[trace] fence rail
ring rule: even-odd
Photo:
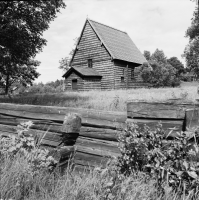
[[[108,112],[96,110],[62,107],[47,106],[25,105],[12,104],[4,103],[0,103],[0,135],[17,134],[16,127],[22,122],[31,120],[33,123],[29,131],[32,134],[45,135],[41,142],[42,146],[51,150],[60,147],[65,147],[60,149],[60,162],[63,166],[67,162],[70,152],[76,151],[74,158],[74,162],[77,167],[94,166],[105,163],[108,156],[116,156],[120,155],[117,139],[117,134],[120,134],[126,122],[135,122],[142,127],[145,124],[154,129],[158,122],[161,122],[165,131],[170,134],[170,137],[176,137],[176,133],[187,130],[189,128],[196,128],[199,124],[199,105],[189,104],[181,104],[174,102],[165,102],[161,103],[157,102],[127,102],[127,112]],[[63,131],[64,117],[71,113],[76,113],[81,119],[81,127],[78,133]]]
[[[42,146],[50,149],[58,147],[61,144],[71,150],[73,146],[76,150],[74,158],[74,163],[79,167],[88,165],[90,166],[94,166],[102,164],[106,161],[106,156],[119,156],[119,151],[117,147],[117,134],[121,132],[121,130],[125,123],[127,117],[125,112],[108,112],[93,110],[75,108],[47,106],[23,105],[14,104],[0,103],[0,134],[6,135],[11,134],[17,134],[16,127],[22,122],[31,120],[33,123],[29,131],[32,135],[33,134],[45,135],[41,142]],[[64,139],[63,134],[63,127],[64,117],[71,113],[75,113],[80,116],[82,121],[80,131],[77,138],[73,133],[69,134]],[[65,147],[65,151],[62,151],[62,158],[60,158],[64,163],[65,161],[63,157],[67,154],[68,150]]]

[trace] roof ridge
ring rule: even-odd
[[[127,32],[123,31],[120,30],[115,28],[102,23],[89,19],[87,20],[92,21],[94,22],[102,25],[110,28],[121,32],[127,34]]]

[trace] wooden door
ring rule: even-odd
[[[72,80],[72,90],[78,90],[77,81],[77,79],[73,79],[75,80]]]

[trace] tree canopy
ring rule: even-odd
[[[1,70],[0,85],[3,89],[4,88],[6,95],[9,91],[11,92],[17,89],[22,85],[25,86],[31,85],[34,80],[40,75],[36,70],[36,67],[39,66],[40,62],[33,60],[29,60],[26,64],[20,65],[9,62],[2,66]]]
[[[186,34],[185,36],[189,38],[189,43],[185,48],[184,52],[184,56],[186,60],[187,66],[188,69],[194,71],[199,77],[199,5],[197,5],[195,10],[193,14],[192,23],[191,21],[191,26],[187,28]]]
[[[46,1],[42,0],[40,1],[0,1],[0,85],[5,88],[5,93],[7,93],[10,87],[15,83],[19,83],[23,85],[31,84],[33,80],[39,76],[39,73],[36,72],[36,68],[39,64],[39,62],[33,60],[37,53],[41,52],[43,47],[48,42],[43,37],[43,32],[49,28],[49,23],[55,19],[57,13],[60,9],[65,7],[65,3],[61,0],[50,0]]]
[[[184,70],[184,67],[182,63],[175,57],[170,57],[172,58],[168,59],[167,58],[162,50],[156,49],[154,53],[152,54],[148,51],[144,51],[144,55],[148,62],[143,64],[141,70],[141,76],[145,82],[146,82],[150,83],[153,87],[157,87],[172,86],[174,87],[179,85],[180,83],[178,70],[182,70],[181,68],[182,66]]]
[[[43,46],[46,45],[47,40],[42,37],[44,31],[49,28],[49,23],[56,18],[56,13],[60,11],[60,8],[64,8],[66,6],[62,0],[50,0],[48,1],[1,1],[0,4],[0,59],[5,58],[3,57],[9,55],[11,61],[17,64],[22,64],[27,61],[31,58],[35,57],[36,54],[41,51]]]
[[[184,71],[186,71],[184,66],[182,62],[176,57],[172,57],[168,59],[167,58],[167,62],[174,67],[177,71],[177,75],[179,75],[179,76],[184,73],[186,72]]]
[[[154,53],[151,55],[150,60],[153,61],[154,61],[160,64],[166,64],[167,63],[167,59],[163,51],[158,49],[156,49]]]

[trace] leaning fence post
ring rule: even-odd
[[[78,138],[81,126],[81,119],[79,115],[75,113],[70,113],[65,116],[63,124],[61,129],[62,131],[62,143],[63,145],[61,149],[61,157],[59,165],[62,169],[63,172],[65,166],[66,168],[68,165],[68,161],[73,155],[75,150],[74,146],[76,142],[77,137]]]

